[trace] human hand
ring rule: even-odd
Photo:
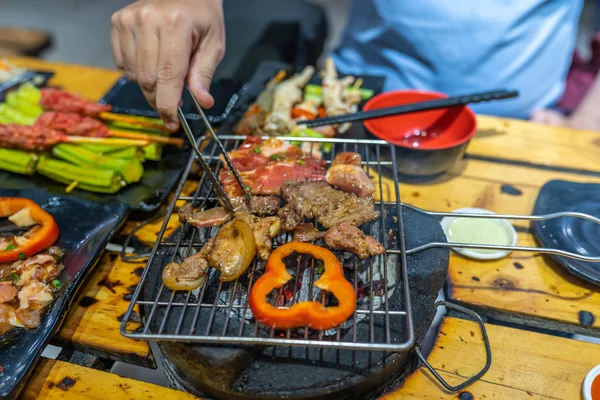
[[[581,111],[574,113],[570,118],[556,111],[549,109],[541,109],[534,112],[531,117],[531,121],[552,126],[561,126],[574,129],[585,130],[600,131],[600,115],[595,112],[585,112]]]
[[[114,13],[112,17],[111,42],[116,65],[123,69],[130,80],[138,82],[149,104],[156,109],[170,130],[176,130],[179,126],[176,107],[180,104],[185,81],[202,107],[209,108],[215,103],[209,92],[210,84],[216,68],[224,56],[225,46],[225,35],[222,0],[140,0]]]

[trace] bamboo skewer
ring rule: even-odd
[[[129,124],[145,128],[157,130],[164,132],[169,132],[165,126],[161,123],[156,123],[149,121],[139,119],[133,116],[108,112],[101,112],[98,116],[98,118],[104,121],[115,122],[120,122]]]
[[[157,143],[174,145],[181,148],[184,144],[184,139],[180,138],[167,137],[158,135],[153,135],[142,133],[111,129],[109,132],[109,136],[117,138],[126,138],[133,139],[146,140],[150,142],[157,142]]]
[[[136,139],[118,138],[87,137],[83,136],[74,136],[64,135],[61,140],[62,142],[73,143],[79,143],[98,144],[120,146],[132,146],[141,147],[146,146],[151,143],[147,140]]]

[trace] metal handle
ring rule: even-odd
[[[515,251],[536,252],[546,254],[551,254],[575,259],[586,262],[600,262],[600,256],[585,256],[580,254],[558,249],[535,247],[511,246],[478,244],[447,242],[431,242],[405,251],[408,255],[416,253],[432,248],[458,248]],[[591,221],[600,225],[600,219],[591,215],[583,213],[567,211],[536,216],[527,216],[507,214],[485,214],[473,213],[451,212],[437,212],[424,210],[418,207],[408,204],[402,203],[403,206],[428,215],[438,217],[446,216],[472,218],[495,219],[523,220],[532,221],[542,221],[565,217],[579,218]]]
[[[443,306],[466,314],[476,319],[480,326],[486,350],[486,363],[482,370],[464,382],[456,386],[452,386],[446,382],[428,362],[421,352],[419,346],[415,347],[415,352],[423,364],[428,369],[444,388],[449,391],[456,392],[461,390],[471,385],[481,378],[489,369],[491,365],[492,359],[491,349],[487,333],[483,319],[475,312],[467,308],[448,302],[440,300],[435,303],[436,308]]]

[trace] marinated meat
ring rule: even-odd
[[[239,147],[228,154],[239,173],[244,183],[253,195],[272,195],[279,194],[281,185],[288,180],[325,180],[325,162],[305,154],[297,147],[277,139],[269,139],[264,141],[259,137],[249,137]],[[219,172],[219,180],[230,199],[242,196],[243,192],[231,170],[226,166]]]
[[[97,117],[100,113],[111,110],[111,105],[104,105],[89,101],[81,97],[56,88],[43,88],[41,91],[40,105],[46,110],[75,113],[93,117]]]
[[[43,311],[42,309],[22,309],[20,308],[16,310],[16,315],[23,326],[28,329],[32,329],[37,327],[41,324],[41,320]]]
[[[295,227],[293,235],[293,241],[309,242],[313,242],[319,239],[324,237],[325,233],[320,231],[311,224],[305,223],[300,223]]]
[[[358,111],[358,103],[362,100],[360,96],[349,94],[348,89],[355,79],[349,75],[343,78],[338,78],[338,73],[336,68],[332,59],[328,57],[326,64],[322,82],[323,92],[323,104],[326,110],[327,116],[334,116],[352,113]],[[351,123],[345,123],[335,127],[339,133],[343,133],[350,128]]]
[[[282,196],[287,203],[287,207],[300,216],[310,219],[316,219],[325,229],[341,222],[348,222],[358,226],[378,218],[380,213],[374,210],[374,202],[371,196],[359,197],[352,193],[342,192],[331,187],[327,182],[319,181],[315,182],[286,182],[282,187]]]
[[[327,172],[326,179],[328,183],[344,191],[354,193],[360,196],[368,196],[374,193],[375,188],[369,177],[363,168],[361,168],[361,159],[360,154],[348,152],[342,152],[337,155]]]
[[[282,229],[285,231],[294,231],[302,219],[300,215],[295,212],[291,207],[286,205],[278,211],[278,215],[281,221]]]
[[[272,248],[272,239],[279,235],[281,232],[281,220],[277,217],[269,217],[261,219],[254,223],[253,228],[257,253],[262,260],[266,260],[269,258]]]
[[[381,254],[385,252],[383,245],[378,242],[375,238],[368,236],[356,226],[348,222],[341,222],[330,228],[325,235],[325,241],[328,247],[334,250],[341,250],[350,252],[356,254],[362,259]]]
[[[276,196],[252,196],[249,211],[244,197],[238,197],[230,200],[236,212],[243,212],[255,214],[261,216],[276,215],[280,205],[280,198]]]
[[[192,225],[199,228],[206,228],[221,225],[231,220],[232,216],[222,207],[217,207],[210,209],[201,211],[194,213],[193,208],[191,203],[188,203],[179,210],[178,214],[180,223],[187,222]]]
[[[2,281],[4,282],[0,282],[0,303],[6,303],[10,302],[16,297],[18,290],[13,284],[11,281]]]
[[[49,285],[40,282],[36,280],[30,280],[25,286],[20,289],[17,295],[19,302],[19,309],[27,309],[38,310],[44,307],[53,301],[53,295],[52,290]]]
[[[3,335],[14,328],[15,324],[15,313],[14,309],[10,306],[5,304],[0,304],[0,336]]]
[[[213,249],[214,239],[209,239],[198,253],[188,257],[180,264],[173,262],[168,264],[164,269],[162,275],[163,284],[172,290],[193,290],[201,286],[205,279],[209,267],[207,258]]]

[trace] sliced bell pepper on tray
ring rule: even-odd
[[[354,312],[356,308],[357,295],[351,283],[345,279],[341,264],[332,252],[322,247],[306,243],[294,241],[283,245],[272,252],[266,264],[265,273],[253,284],[249,297],[249,305],[255,319],[266,326],[278,329],[284,329],[305,326],[320,330],[326,330],[337,326],[348,319]],[[326,307],[319,302],[311,301],[297,303],[286,309],[276,307],[266,302],[266,296],[274,289],[280,288],[293,278],[287,271],[283,259],[293,253],[308,254],[324,262],[324,273],[314,284],[315,287],[332,293],[338,301],[338,306]]]
[[[33,225],[37,225],[41,228],[35,232],[29,238],[20,240],[17,246],[10,246],[10,249],[0,249],[0,262],[9,262],[35,255],[39,252],[49,247],[57,240],[59,233],[58,227],[52,216],[31,200],[24,198],[0,198],[0,218],[8,217],[10,221],[21,227],[25,227]]]

